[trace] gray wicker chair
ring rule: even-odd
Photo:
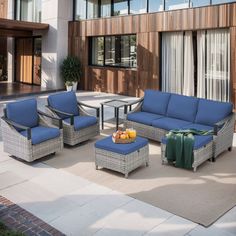
[[[63,92],[55,94],[48,96],[48,104],[46,107],[47,113],[57,118],[62,118],[63,122],[63,135],[64,143],[73,146],[80,143],[88,140],[94,137],[100,133],[99,124],[100,109],[98,107],[94,107],[77,101],[76,96],[74,92]],[[92,108],[90,109],[95,109],[96,113],[96,117],[90,115],[83,107]]]
[[[3,140],[3,145],[4,151],[16,157],[28,162],[31,162],[42,157],[49,155],[62,150],[63,146],[62,122],[61,119],[50,117],[49,115],[37,110],[37,103],[35,99],[27,99],[29,100],[20,101],[7,104],[6,108],[4,110],[4,115],[1,119],[2,136]],[[51,125],[48,118],[56,120],[54,121],[58,123],[59,128]]]

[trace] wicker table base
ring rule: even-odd
[[[128,174],[135,169],[145,164],[147,167],[149,163],[149,149],[148,145],[145,146],[133,152],[126,155],[124,155],[109,151],[97,148],[95,148],[95,165],[98,170],[98,166],[102,167],[122,173],[125,175],[125,178],[128,178]]]

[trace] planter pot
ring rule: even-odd
[[[77,90],[77,88],[78,82],[73,82],[72,91],[76,92]]]
[[[73,91],[73,86],[67,86],[66,84],[66,90],[69,91]]]

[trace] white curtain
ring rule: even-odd
[[[184,69],[183,90],[183,94],[189,96],[194,96],[194,66],[193,47],[192,32],[190,31],[186,31],[184,37]]]
[[[183,32],[170,32],[166,33],[163,33],[162,36],[162,90],[168,92],[170,92],[182,94],[183,86],[182,88],[183,82],[183,42],[184,38],[183,36]]]
[[[206,88],[205,84],[206,68],[206,62],[205,58],[206,50],[206,31],[204,30],[202,30],[197,32],[197,97],[204,98],[206,98]]]
[[[229,101],[230,97],[230,44],[229,29],[218,29],[216,30],[208,30],[205,32],[198,32],[198,82],[197,93],[199,97],[201,97],[221,101]]]

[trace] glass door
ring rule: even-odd
[[[41,40],[42,42],[41,37],[39,38],[34,38],[33,53],[33,84],[37,85],[41,85]]]

